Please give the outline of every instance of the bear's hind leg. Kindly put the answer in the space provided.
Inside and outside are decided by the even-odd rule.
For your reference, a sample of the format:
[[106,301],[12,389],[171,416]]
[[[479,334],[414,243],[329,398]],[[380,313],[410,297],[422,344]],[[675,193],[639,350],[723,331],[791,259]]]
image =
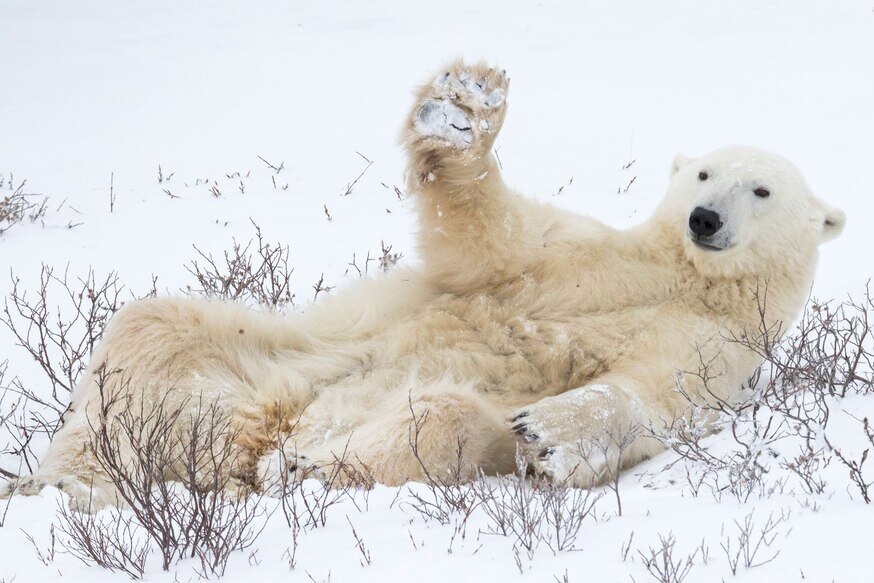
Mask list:
[[0,489],[0,499],[16,495],[27,496],[36,496],[47,486],[54,487],[69,495],[69,506],[73,511],[95,512],[108,505],[116,505],[120,503],[118,492],[94,456],[90,448],[92,441],[88,423],[80,418],[84,415],[79,412],[72,412],[64,425],[55,436],[45,458],[35,474],[10,481]]
[[488,474],[510,473],[514,470],[515,443],[504,427],[505,411],[491,403],[483,396],[470,389],[435,386],[409,393],[397,393],[381,411],[375,411],[373,419],[324,445],[307,452],[326,475],[339,459],[352,468],[344,473],[355,478],[356,473],[374,478],[377,483],[396,486],[409,481],[426,481],[429,475],[435,479],[472,479],[480,469]]

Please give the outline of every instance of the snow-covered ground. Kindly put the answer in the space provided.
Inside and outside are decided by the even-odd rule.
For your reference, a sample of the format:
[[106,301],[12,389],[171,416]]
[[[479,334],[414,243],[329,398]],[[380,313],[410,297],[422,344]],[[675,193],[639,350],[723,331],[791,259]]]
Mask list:
[[[0,9],[0,171],[6,182],[52,198],[42,224],[21,224],[0,236],[0,296],[11,292],[10,269],[31,290],[37,285],[41,262],[76,275],[116,271],[133,294],[146,293],[155,274],[162,293],[175,293],[193,282],[185,267],[198,249],[217,253],[253,236],[253,220],[270,240],[290,244],[296,308],[304,310],[322,273],[326,284],[341,287],[359,276],[348,264],[390,243],[406,263],[415,262],[413,202],[402,195],[404,158],[395,140],[415,87],[450,58],[486,59],[507,69],[512,79],[509,114],[497,146],[507,182],[532,197],[624,227],[640,222],[661,199],[674,153],[693,155],[736,142],[776,151],[798,164],[819,196],[848,213],[848,226],[842,238],[823,247],[814,295],[825,299],[860,295],[871,275],[874,147],[874,0],[665,1],[608,0],[412,2],[405,0],[311,2],[271,0],[237,2],[4,0]],[[752,510],[756,523],[792,510],[761,559],[780,554],[765,566],[738,569],[738,581],[868,581],[873,573],[874,506],[864,504],[837,462],[826,469],[827,493],[808,497],[792,484],[764,499],[692,497],[678,469],[661,471],[675,457],[665,454],[624,474],[622,481],[623,516],[617,517],[610,495],[602,499],[577,540],[578,551],[554,554],[543,546],[517,569],[509,538],[479,534],[484,518],[473,517],[462,539],[452,527],[427,523],[395,499],[409,494],[378,486],[363,513],[348,502],[334,509],[326,526],[303,534],[294,571],[283,557],[292,537],[283,519],[275,515],[253,548],[231,560],[225,580],[361,581],[526,580],[613,581],[650,580],[639,554],[670,533],[676,537],[676,559],[703,544],[710,549],[706,565],[700,552],[686,581],[732,580],[722,544]],[[0,533],[0,581],[121,581],[127,579],[60,554],[44,566],[24,530],[45,550],[59,495],[54,489],[36,498],[15,498]],[[44,382],[34,364],[0,325],[0,361],[31,386]],[[874,414],[871,398],[850,398],[833,406],[834,435],[861,433],[855,418]],[[146,575],[149,581],[197,580],[191,561],[163,573],[153,555]],[[370,552],[373,564],[362,565],[347,515]],[[715,448],[731,446],[725,434],[712,438]],[[1,467],[16,471],[15,460],[5,457]],[[634,532],[625,560],[621,549]]]

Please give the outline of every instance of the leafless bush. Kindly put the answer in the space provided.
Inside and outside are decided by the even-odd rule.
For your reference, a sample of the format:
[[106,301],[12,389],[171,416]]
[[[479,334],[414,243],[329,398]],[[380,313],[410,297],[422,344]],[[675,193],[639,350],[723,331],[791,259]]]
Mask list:
[[245,244],[234,241],[232,249],[223,253],[222,257],[216,258],[194,247],[199,257],[185,267],[197,280],[197,287],[189,287],[187,291],[207,296],[269,307],[280,311],[289,306],[294,306],[294,295],[291,290],[290,279],[294,269],[288,266],[289,247],[265,241],[259,226],[253,222],[256,237]]
[[[291,532],[291,543],[282,555],[291,570],[297,567],[297,553],[302,533],[306,530],[326,526],[331,509],[348,500],[361,511],[357,498],[359,493],[363,493],[363,508],[367,509],[369,493],[376,484],[376,480],[365,464],[356,459],[354,464],[349,460],[348,447],[330,463],[320,467],[308,463],[302,456],[286,454],[288,441],[294,437],[296,422],[282,440],[277,443],[279,464],[277,484],[267,484],[268,489],[276,491],[280,499],[280,507]],[[370,554],[346,515],[365,563],[370,564]]]
[[826,456],[822,448],[815,450],[809,447],[804,447],[800,453],[793,458],[784,460],[780,466],[793,473],[799,479],[802,489],[808,494],[824,494],[827,484],[821,474],[822,470],[830,464],[831,458]]
[[321,582],[316,580],[308,571],[305,571],[306,574],[308,579],[313,583],[330,583],[331,581],[331,572],[329,569],[326,578],[321,581]]
[[871,449],[874,445],[874,428],[872,428],[867,417],[862,420],[862,427],[866,437],[870,446],[865,448],[862,452],[858,460],[853,459],[851,456],[840,449],[836,448],[826,439],[826,443],[840,463],[848,469],[851,482],[858,488],[863,499],[866,504],[871,503],[871,497],[874,492],[874,476],[865,474],[863,469]]
[[309,487],[303,482],[300,488],[300,497],[304,519],[304,528],[324,527],[327,523],[329,513],[332,508],[347,499],[351,500],[354,496],[353,492],[355,487],[352,483],[345,480],[349,472],[358,472],[346,460],[347,453],[345,451],[342,455],[324,468],[325,476],[315,487]]
[[790,517],[790,511],[783,511],[778,517],[771,513],[763,525],[757,526],[754,520],[754,509],[741,521],[735,520],[734,524],[736,529],[736,533],[726,533],[723,526],[723,540],[720,546],[724,552],[733,575],[736,575],[738,567],[741,565],[747,568],[753,568],[772,562],[779,554],[779,549],[766,557],[759,554],[771,546],[780,532],[777,528]]
[[[89,270],[86,276],[73,281],[66,270],[61,276],[56,275],[53,268],[42,264],[39,285],[35,298],[20,288],[20,278],[12,275],[12,290],[5,302],[3,322],[15,337],[18,345],[25,349],[39,365],[51,383],[52,397],[57,404],[64,403],[87,366],[87,362],[112,314],[121,307],[121,294],[124,288],[114,271],[98,279],[93,270]],[[65,303],[65,308],[51,308],[57,303]],[[61,311],[71,315],[66,317]]]
[[475,484],[482,510],[490,520],[489,533],[506,535],[514,540],[514,548],[525,550],[530,561],[533,557],[534,551],[544,539],[544,533],[546,510],[534,485],[527,480],[528,463],[521,451],[516,453],[517,471],[514,475],[496,479],[493,483],[482,478]]
[[584,463],[597,478],[597,482],[605,484],[614,494],[616,500],[618,516],[622,516],[622,505],[619,485],[624,456],[628,449],[641,434],[641,428],[637,423],[613,428],[591,440],[581,441],[577,446]]
[[13,485],[11,489],[7,491],[8,497],[3,505],[2,510],[0,513],[0,528],[4,527],[5,523],[11,504],[13,498],[15,494],[17,482],[13,481]]
[[[4,380],[8,364],[5,360],[0,366],[0,430],[6,429],[7,420],[15,418],[21,399],[18,395],[11,404],[5,404],[6,399],[10,393],[9,387],[5,384]],[[0,502],[0,529],[5,525],[6,520],[16,488],[22,464],[19,457],[19,464],[18,473],[11,472],[0,467],[0,479],[11,480],[11,491],[8,492],[9,496],[5,502]],[[4,446],[4,449],[0,450],[0,457],[4,454],[13,453]]]
[[347,447],[329,463],[317,467],[296,454],[290,457],[285,453],[287,440],[293,438],[293,427],[291,434],[278,444],[279,460],[278,483],[268,485],[268,489],[276,491],[280,498],[280,507],[288,525],[292,530],[293,539],[288,556],[292,569],[300,531],[326,526],[331,509],[348,500],[361,512],[362,507],[357,500],[359,493],[363,499],[363,508],[367,508],[369,493],[377,483],[368,467],[358,459],[352,460]]
[[[8,360],[0,362],[0,430],[5,429],[8,422],[14,420],[22,399],[20,395],[14,393],[10,390],[10,386],[6,382],[5,378],[8,368]],[[17,474],[6,470],[0,467],[0,478],[11,479],[18,478]],[[4,444],[3,449],[0,449],[0,455],[14,453],[7,449],[8,444]],[[2,516],[0,516],[0,527],[3,523]]]
[[563,481],[557,481],[547,478],[537,478],[527,479],[528,469],[527,460],[520,453],[517,457],[517,472],[513,475],[489,479],[482,475],[471,486],[479,501],[478,509],[489,519],[486,533],[507,536],[514,540],[514,547],[525,551],[530,559],[538,546],[543,543],[554,553],[575,549],[575,544],[583,525],[593,514],[597,502],[604,494],[571,487],[569,478]]
[[[873,391],[874,335],[870,328],[874,306],[869,288],[859,302],[851,299],[839,304],[810,301],[794,333],[785,335],[782,323],[769,322],[766,317],[767,289],[758,296],[759,328],[726,339],[760,355],[764,361],[743,389],[744,398],[737,402],[728,402],[708,389],[712,379],[709,363],[703,361],[698,371],[688,372],[703,389],[700,395],[687,395],[681,387],[677,390],[688,402],[686,414],[661,432],[660,439],[683,459],[699,469],[686,474],[694,495],[704,483],[717,498],[727,491],[743,502],[755,494],[762,496],[785,486],[785,479],[766,483],[764,479],[777,455],[771,446],[783,439],[800,437],[803,441],[802,454],[779,464],[797,476],[806,493],[822,493],[826,483],[818,474],[830,462],[826,451],[815,445],[824,432],[830,417],[829,403],[850,394],[869,394]],[[726,452],[715,452],[702,441],[707,435],[719,429],[730,432],[735,447]]]
[[379,267],[384,272],[390,271],[398,262],[403,256],[403,254],[399,252],[392,253],[393,246],[391,245],[386,246],[385,242],[381,240],[381,255],[379,259]]
[[[557,482],[547,478],[528,478],[528,461],[520,451],[516,455],[517,471],[513,475],[490,478],[470,467],[464,456],[465,442],[459,438],[456,444],[454,462],[449,468],[432,468],[425,462],[419,448],[420,435],[428,419],[428,410],[417,412],[410,398],[409,407],[411,418],[408,430],[410,448],[424,475],[424,483],[407,486],[408,497],[404,504],[425,519],[447,525],[455,521],[453,540],[460,534],[463,539],[466,523],[475,512],[484,515],[488,522],[484,533],[506,536],[513,540],[514,557],[521,572],[523,553],[530,561],[539,545],[544,544],[555,553],[573,549],[584,522],[592,515],[595,505],[602,495],[570,487],[568,480]],[[469,475],[477,475],[474,480],[469,480]]]
[[145,563],[152,549],[150,542],[142,527],[130,516],[116,508],[109,508],[99,513],[70,511],[63,502],[58,507],[59,531],[62,535],[60,545],[66,552],[88,565],[96,565],[113,571],[126,573],[132,580],[141,579],[145,570]]
[[357,254],[353,253],[352,261],[347,264],[349,267],[343,275],[348,275],[349,271],[349,268],[355,269],[359,277],[362,277],[367,275],[369,271],[369,267],[370,263],[376,261],[371,256],[369,250],[363,262],[363,270],[357,263],[356,255]]
[[320,293],[329,293],[337,286],[329,286],[325,284],[324,279],[324,273],[320,274],[320,278],[316,284],[312,286],[314,290],[314,295],[313,299],[314,303],[317,300]]
[[406,504],[427,521],[434,520],[443,525],[449,524],[454,516],[460,516],[465,523],[479,502],[475,493],[469,486],[466,476],[473,475],[475,471],[464,458],[465,441],[459,437],[456,443],[454,463],[450,468],[437,468],[429,467],[421,456],[419,445],[421,433],[428,419],[428,409],[417,414],[410,395],[408,402],[411,418],[408,428],[408,440],[412,453],[424,475],[424,486],[407,487],[408,499]]
[[39,366],[52,389],[49,397],[43,391],[24,385],[18,378],[13,379],[9,390],[20,398],[17,414],[6,421],[14,429],[10,433],[17,442],[12,453],[19,456],[31,472],[36,468],[36,458],[31,449],[32,440],[39,435],[54,436],[68,408],[71,393],[81,377],[110,317],[122,306],[121,294],[124,288],[114,271],[99,279],[91,269],[84,278],[72,279],[65,270],[62,275],[56,275],[52,267],[42,265],[39,286],[34,295],[22,290],[20,279],[12,274],[12,291],[6,299],[1,322],[11,331],[16,341]]
[[841,303],[809,301],[799,323],[791,334],[784,335],[781,323],[767,325],[765,317],[767,296],[764,291],[759,300],[760,325],[759,330],[728,339],[760,355],[765,362],[757,384],[761,402],[784,416],[799,428],[802,436],[810,442],[825,428],[829,419],[828,397],[843,398],[849,393],[868,394],[874,391],[874,331],[870,328],[874,320],[874,299],[867,285],[863,297],[857,301],[851,298]]
[[353,180],[347,184],[345,190],[342,194],[342,196],[348,196],[353,192],[356,185],[373,164],[373,162],[365,156],[359,152],[355,153],[362,158],[366,163],[366,165],[359,175]]
[[[393,192],[398,200],[401,201],[405,200],[408,196],[408,194],[397,186],[395,185],[390,186],[384,182],[380,182],[381,186],[387,190],[389,190]],[[392,212],[387,209],[387,212]]]
[[659,535],[659,547],[649,547],[647,551],[638,550],[638,554],[651,577],[660,583],[682,583],[690,573],[699,549],[697,548],[690,554],[685,557],[674,558],[674,549],[676,541],[672,533],[667,536]]
[[232,470],[236,466],[238,451],[234,444],[237,432],[218,403],[187,399],[176,405],[171,404],[173,389],[168,389],[159,402],[149,402],[143,396],[135,397],[123,372],[104,368],[98,369],[96,381],[100,396],[100,409],[96,419],[89,419],[93,436],[89,446],[101,468],[160,553],[164,570],[183,557],[197,557],[201,574],[223,575],[230,554],[250,547],[266,524],[267,511],[259,504],[259,496],[236,496],[230,492]]
[[31,544],[36,554],[38,559],[43,565],[47,566],[53,562],[57,554],[58,542],[55,526],[51,525],[49,529],[49,542],[47,547],[43,548],[37,543],[32,535],[22,529],[22,531],[26,538]]
[[0,190],[5,190],[9,192],[0,198],[0,236],[16,225],[24,221],[35,222],[43,218],[47,210],[48,197],[42,195],[23,192],[27,181],[22,182],[15,188],[12,175],[7,179],[5,175],[0,175]]
[[[685,462],[698,469],[692,473],[687,469],[687,480],[696,496],[702,485],[706,485],[715,498],[719,500],[726,491],[743,503],[755,495],[763,497],[784,486],[783,482],[767,483],[764,479],[770,470],[772,446],[789,435],[787,422],[752,398],[737,404],[715,399],[708,405],[684,393],[690,403],[686,415],[670,423],[665,431],[653,432],[655,436],[678,455],[677,462]],[[714,425],[731,436],[731,448],[726,451],[712,448],[703,441],[713,431]]]
[[372,563],[372,558],[370,552],[365,546],[363,538],[357,532],[348,515],[346,517],[351,529],[353,537],[356,542],[355,547],[361,555],[360,562],[362,566],[370,566]]
[[627,561],[628,557],[634,537],[635,532],[632,530],[629,535],[628,540],[621,545],[620,552],[621,557],[623,562]]
[[591,516],[595,508],[595,504],[601,499],[602,493],[593,494],[591,490],[585,490],[568,486],[567,480],[560,482],[549,480],[542,480],[537,485],[544,509],[544,517],[547,527],[545,534],[544,541],[551,550],[555,553],[574,549],[576,541],[584,522]]
[[369,250],[360,267],[355,254],[353,253],[352,261],[347,264],[350,267],[346,270],[345,275],[349,274],[351,267],[361,277],[368,275],[369,271],[369,266],[371,262],[378,262],[380,270],[384,272],[390,271],[404,255],[400,252],[392,253],[393,245],[386,246],[385,242],[381,240],[381,255],[377,258],[372,257]]

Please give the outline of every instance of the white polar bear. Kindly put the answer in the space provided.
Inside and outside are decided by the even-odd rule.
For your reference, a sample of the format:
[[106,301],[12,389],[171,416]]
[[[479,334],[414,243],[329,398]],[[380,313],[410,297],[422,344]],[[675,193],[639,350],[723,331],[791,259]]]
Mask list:
[[[279,432],[293,431],[280,441],[320,465],[344,451],[386,485],[424,478],[422,464],[438,472],[454,466],[458,442],[470,467],[494,473],[512,471],[518,445],[527,454],[536,471],[586,487],[602,478],[605,465],[615,462],[616,448],[603,447],[599,458],[586,457],[587,446],[624,427],[665,423],[683,414],[683,401],[675,390],[679,371],[695,371],[706,361],[710,378],[705,392],[700,377],[686,375],[684,390],[699,399],[734,399],[761,358],[726,337],[760,330],[760,291],[767,286],[766,323],[790,322],[797,317],[811,286],[819,244],[840,234],[845,217],[814,197],[799,172],[781,157],[746,147],[727,147],[697,159],[676,158],[666,197],[649,220],[625,232],[521,197],[505,186],[491,150],[506,113],[508,80],[502,71],[455,62],[420,90],[402,136],[409,155],[408,186],[418,195],[422,267],[363,281],[297,315],[282,317],[226,303],[188,298],[149,299],[125,307],[110,322],[89,372],[73,396],[73,409],[36,475],[19,484],[20,493],[31,494],[53,483],[80,498],[93,483],[95,504],[112,501],[112,487],[87,446],[98,401],[95,373],[102,364],[123,370],[132,403],[181,402],[192,396],[218,400],[239,431],[240,462],[232,471],[250,480],[268,470]],[[640,437],[628,445],[621,463],[626,467],[658,452],[660,444]],[[410,448],[411,409],[418,417],[428,411],[418,438],[418,461]],[[300,418],[292,431],[287,421]]]

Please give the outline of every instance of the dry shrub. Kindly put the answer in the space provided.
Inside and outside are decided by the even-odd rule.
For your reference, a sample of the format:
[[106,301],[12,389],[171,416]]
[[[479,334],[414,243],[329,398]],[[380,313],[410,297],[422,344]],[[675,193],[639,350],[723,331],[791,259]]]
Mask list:
[[26,180],[22,181],[16,188],[14,184],[14,177],[10,175],[8,179],[5,175],[0,175],[0,190],[5,190],[7,194],[0,195],[0,236],[16,225],[25,221],[32,222],[37,222],[45,216],[47,209],[48,197],[42,195],[24,192]]
[[525,478],[529,474],[527,461],[521,453],[517,455],[517,471],[514,475],[488,478],[481,474],[472,485],[481,512],[487,519],[486,533],[507,536],[514,540],[514,548],[524,550],[530,560],[540,544],[544,544],[554,553],[576,549],[576,542],[585,521],[594,519],[595,506],[604,494],[569,486],[570,478],[563,481],[557,481],[546,478]]
[[874,321],[874,298],[867,287],[862,298],[836,302],[809,301],[798,324],[791,334],[783,335],[782,326],[766,326],[764,315],[767,299],[764,293],[760,301],[761,322],[759,332],[729,339],[760,355],[764,363],[755,384],[759,400],[800,427],[802,437],[811,442],[827,425],[829,420],[829,397],[842,398],[850,394],[868,395],[874,392],[874,330],[870,327]]
[[257,495],[247,496],[244,491],[232,492],[232,474],[237,462],[238,450],[234,443],[237,434],[225,412],[218,403],[189,398],[176,405],[171,404],[172,387],[158,402],[148,402],[143,398],[134,398],[132,388],[122,372],[102,368],[96,372],[100,397],[100,409],[96,419],[90,419],[93,437],[89,445],[99,465],[117,492],[118,497],[131,509],[140,526],[160,553],[164,570],[183,558],[198,558],[201,575],[222,575],[231,554],[251,546],[265,525],[268,515]]
[[601,498],[602,494],[569,486],[569,480],[557,481],[546,478],[529,478],[528,460],[519,451],[516,456],[517,472],[508,476],[488,477],[471,466],[464,457],[464,440],[457,440],[452,467],[436,469],[427,466],[419,452],[419,439],[424,426],[428,420],[427,410],[417,413],[410,402],[409,446],[424,475],[424,484],[409,485],[403,506],[412,510],[427,522],[434,521],[443,525],[454,524],[453,540],[459,535],[464,539],[466,526],[473,516],[484,518],[486,522],[484,534],[506,536],[513,541],[514,556],[518,568],[522,571],[522,554],[532,559],[537,548],[543,543],[554,553],[573,550],[584,523],[593,516],[596,502]]
[[447,526],[452,520],[453,516],[459,515],[464,523],[480,502],[473,490],[469,486],[469,476],[475,475],[475,469],[466,462],[464,455],[465,440],[458,438],[456,442],[454,464],[448,468],[432,468],[425,463],[420,452],[419,443],[422,431],[428,420],[428,409],[416,414],[410,394],[408,398],[408,406],[411,417],[408,427],[408,441],[412,454],[423,473],[424,479],[423,487],[407,487],[408,496],[407,505],[427,521],[434,521]]
[[[353,461],[348,451],[348,445],[339,456],[335,455],[332,461],[319,467],[309,462],[295,451],[289,456],[287,444],[294,436],[296,423],[283,439],[277,441],[278,477],[275,484],[265,484],[265,488],[280,498],[280,508],[291,531],[291,543],[282,555],[291,570],[297,567],[297,554],[302,534],[307,531],[327,525],[328,519],[335,508],[348,501],[360,512],[369,510],[369,494],[377,482],[367,466],[357,458]],[[356,539],[356,547],[369,564],[369,553],[346,515]]]
[[[823,493],[826,483],[819,472],[830,464],[832,452],[850,471],[851,479],[862,491],[871,480],[861,476],[864,459],[853,461],[832,446],[821,447],[834,404],[848,395],[868,395],[874,393],[874,332],[870,329],[874,315],[874,299],[867,288],[862,299],[827,303],[810,300],[795,330],[786,335],[782,324],[768,324],[765,316],[768,293],[764,290],[758,297],[760,320],[759,329],[725,339],[761,355],[763,362],[744,387],[744,398],[737,402],[728,402],[707,389],[712,377],[707,362],[702,361],[699,371],[691,372],[705,389],[703,397],[689,395],[678,385],[678,392],[688,403],[687,412],[663,430],[650,430],[653,435],[678,454],[677,462],[687,462],[687,479],[694,495],[705,484],[717,499],[727,492],[744,502],[754,495],[765,497],[786,487],[786,477],[765,483],[774,462],[791,473],[806,493]],[[719,430],[730,433],[733,447],[727,451],[719,451],[704,440],[709,434]],[[801,448],[795,457],[780,459],[773,446],[784,439],[800,440]]]
[[862,451],[858,460],[854,459],[851,455],[838,448],[833,447],[826,438],[827,445],[841,464],[848,470],[848,474],[851,482],[859,491],[865,503],[870,503],[874,492],[874,476],[865,473],[864,469],[869,453],[874,446],[874,428],[872,428],[867,417],[861,421],[863,431],[867,440],[867,444],[864,450]]
[[58,530],[62,535],[59,541],[61,547],[68,553],[88,565],[96,565],[112,571],[125,573],[132,579],[137,580],[143,577],[146,562],[152,548],[143,528],[128,514],[117,508],[109,508],[99,513],[70,511],[65,504],[61,503],[58,508]]
[[[622,504],[620,490],[620,479],[625,457],[629,448],[641,434],[642,428],[637,422],[610,428],[601,435],[597,435],[590,441],[582,441],[577,444],[577,448],[585,466],[597,477],[596,482],[603,484],[614,493],[617,507],[617,515],[622,517]],[[597,460],[593,465],[592,460]]]
[[348,447],[331,461],[320,466],[309,464],[301,457],[295,455],[291,458],[280,448],[279,462],[280,466],[278,484],[274,485],[269,484],[265,487],[277,493],[281,500],[281,508],[289,527],[308,530],[326,526],[331,509],[347,500],[360,511],[367,510],[369,501],[369,494],[377,482],[367,466],[357,458],[353,459],[349,452]]
[[674,557],[676,540],[674,534],[670,533],[666,536],[659,534],[659,544],[655,547],[649,547],[646,551],[638,550],[638,554],[652,579],[660,583],[682,583],[686,579],[694,565],[699,549],[697,548],[690,554],[684,557]]
[[214,258],[212,254],[206,254],[194,246],[199,257],[185,267],[197,280],[196,287],[188,286],[189,292],[222,299],[241,302],[251,306],[260,305],[281,311],[294,305],[295,295],[291,292],[290,279],[294,269],[288,266],[289,248],[278,243],[272,244],[264,240],[260,227],[253,222],[256,238],[244,244],[234,241],[231,251],[225,251],[220,258]]
[[757,525],[754,519],[755,510],[751,510],[741,521],[734,520],[735,532],[726,532],[723,525],[723,540],[720,545],[723,550],[732,574],[735,576],[740,565],[746,568],[754,568],[772,562],[779,554],[779,550],[768,552],[767,556],[763,555],[772,545],[780,532],[779,526],[788,520],[790,513],[786,510],[775,516],[772,512],[762,525]]
[[124,288],[115,271],[98,278],[92,269],[82,278],[72,279],[66,271],[58,276],[53,268],[41,265],[39,286],[33,295],[22,289],[19,278],[12,274],[12,290],[6,299],[1,322],[9,329],[18,344],[38,366],[51,392],[26,385],[17,378],[11,380],[7,390],[17,400],[16,411],[5,420],[8,433],[15,442],[10,452],[19,457],[30,472],[35,470],[38,461],[31,446],[38,436],[52,438],[62,422],[70,401],[70,395],[84,372],[110,318],[123,304],[121,296]]

